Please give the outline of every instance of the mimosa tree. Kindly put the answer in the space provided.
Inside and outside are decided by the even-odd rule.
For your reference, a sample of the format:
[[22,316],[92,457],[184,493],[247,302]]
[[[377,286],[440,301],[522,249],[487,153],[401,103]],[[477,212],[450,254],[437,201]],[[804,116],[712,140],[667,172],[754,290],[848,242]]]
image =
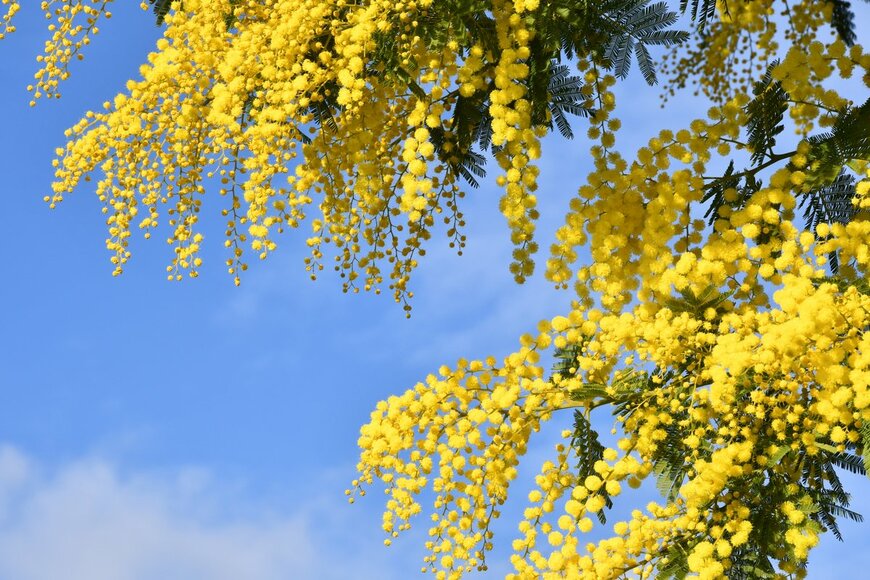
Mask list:
[[[516,577],[610,578],[632,576],[728,578],[804,577],[809,550],[844,517],[857,519],[838,473],[865,473],[870,456],[870,290],[865,277],[870,259],[870,54],[861,46],[848,0],[683,0],[676,6],[639,0],[568,1],[387,0],[151,0],[165,34],[127,89],[71,128],[56,160],[52,207],[93,176],[108,222],[107,246],[118,275],[129,261],[132,231],[165,232],[173,251],[168,278],[197,275],[203,236],[198,225],[202,196],[224,196],[229,271],[237,284],[250,256],[267,257],[285,228],[310,227],[308,269],[315,277],[331,258],[347,291],[388,289],[408,311],[411,275],[432,237],[443,236],[460,251],[465,244],[462,196],[484,178],[486,161],[493,158],[515,260],[509,266],[519,283],[535,273],[539,139],[554,129],[571,138],[581,116],[594,169],[577,193],[566,197],[566,219],[545,254],[545,276],[558,288],[577,294],[570,310],[521,337],[519,350],[502,359],[462,360],[379,405],[361,431],[360,475],[349,494],[380,484],[389,492],[382,524],[388,543],[422,513],[431,515],[426,568],[450,578],[484,567],[492,532],[533,433],[560,414],[573,414],[573,424],[538,475],[512,548]],[[618,149],[619,118],[613,85],[633,70],[672,95],[696,89],[710,104],[708,116],[665,128],[631,155]],[[53,26],[32,98],[56,97],[70,66],[108,14],[109,0],[58,0],[42,4]],[[663,497],[611,526],[613,537],[587,546],[582,534],[601,524],[625,486],[635,487],[655,477]],[[621,438],[611,449],[600,441],[591,417],[612,413]],[[7,33],[19,4],[3,0]],[[550,350],[559,361],[552,373],[539,361]]]

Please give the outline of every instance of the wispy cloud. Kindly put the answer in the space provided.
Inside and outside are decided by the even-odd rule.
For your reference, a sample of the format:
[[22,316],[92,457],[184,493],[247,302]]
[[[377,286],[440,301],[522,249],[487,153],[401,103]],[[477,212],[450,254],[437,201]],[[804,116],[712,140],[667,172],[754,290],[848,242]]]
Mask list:
[[[292,514],[275,515],[275,506],[265,507],[258,513],[239,514],[225,503],[250,503],[250,498],[234,497],[207,470],[186,468],[168,472],[126,475],[116,466],[100,458],[79,459],[52,471],[18,449],[9,445],[0,447],[0,578],[11,580],[201,580],[259,580],[377,578],[402,577],[396,571],[403,558],[393,562],[384,548],[370,552],[381,541],[377,534],[355,534],[356,525],[349,518],[369,515],[347,507],[339,496],[330,502],[316,496],[304,498]],[[372,532],[377,530],[376,520],[370,521]]]

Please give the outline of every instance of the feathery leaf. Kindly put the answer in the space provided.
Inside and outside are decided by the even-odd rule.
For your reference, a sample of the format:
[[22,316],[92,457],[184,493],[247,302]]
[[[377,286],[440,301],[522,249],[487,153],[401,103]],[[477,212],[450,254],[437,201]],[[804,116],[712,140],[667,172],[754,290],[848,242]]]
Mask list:
[[153,11],[156,17],[158,25],[162,25],[166,16],[170,10],[173,0],[148,0],[153,7]]
[[776,136],[784,130],[783,118],[787,108],[787,102],[788,96],[779,81],[774,81],[772,77],[772,70],[779,62],[772,62],[761,80],[755,86],[753,91],[755,98],[745,107],[748,116],[747,127],[749,144],[752,150],[752,163],[757,164],[763,161],[766,155],[772,154],[772,149],[776,142]]
[[[714,19],[716,15],[716,0],[680,0],[680,10],[684,13],[690,9],[692,21],[697,23],[698,28],[702,29],[706,26],[707,22]],[[725,11],[727,14],[727,2],[724,2]]]
[[[576,468],[578,477],[581,482],[590,475],[598,475],[594,468],[595,463],[603,458],[604,448],[598,438],[598,434],[591,425],[590,421],[582,411],[576,410],[574,414],[574,428],[570,446],[574,451],[578,462]],[[613,502],[603,487],[598,493],[604,497],[606,509],[612,508]],[[605,512],[603,509],[596,514],[602,524],[606,522]]]

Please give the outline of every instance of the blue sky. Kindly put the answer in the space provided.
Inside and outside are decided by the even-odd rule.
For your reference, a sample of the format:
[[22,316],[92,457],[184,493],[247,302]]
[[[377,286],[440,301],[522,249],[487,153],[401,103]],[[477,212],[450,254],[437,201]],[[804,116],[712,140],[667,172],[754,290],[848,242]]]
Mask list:
[[[491,179],[468,196],[469,247],[461,259],[436,239],[416,276],[413,318],[409,321],[388,296],[342,295],[338,279],[326,275],[312,284],[303,269],[305,231],[285,235],[279,251],[251,268],[238,289],[224,272],[220,225],[205,233],[212,246],[199,279],[172,284],[164,280],[170,249],[157,240],[133,239],[134,257],[123,276],[113,279],[104,245],[105,227],[95,195],[84,188],[51,212],[41,199],[50,189],[52,151],[63,142],[63,130],[121,89],[153,46],[159,31],[133,2],[115,5],[114,14],[63,88],[63,99],[29,108],[26,90],[45,34],[43,18],[27,7],[18,17],[18,32],[0,43],[0,99],[6,112],[0,145],[5,213],[0,335],[0,580],[68,580],[405,578],[419,573],[424,522],[388,550],[381,545],[379,493],[348,507],[342,492],[355,474],[357,432],[378,400],[407,388],[440,366],[463,356],[505,355],[537,320],[561,313],[570,298],[539,279],[517,287],[507,270],[511,248],[497,206],[498,192]],[[589,167],[584,143],[550,139],[544,149],[540,240],[544,246]],[[658,107],[656,89],[645,89],[636,73],[621,89],[622,144],[632,146],[704,109],[687,100],[663,114]],[[848,550],[828,537],[810,570],[813,578],[856,577],[844,571],[870,562],[857,548],[869,540],[865,526],[846,526]],[[553,445],[552,433],[544,432],[529,454],[526,475],[532,474]],[[516,521],[507,513],[498,532],[504,545],[511,541]],[[858,496],[855,505],[870,514],[870,502]],[[858,21],[870,21],[870,12],[862,4]],[[491,578],[507,569],[496,558]],[[854,490],[868,489],[864,481],[855,481]],[[527,484],[518,483],[519,500]]]

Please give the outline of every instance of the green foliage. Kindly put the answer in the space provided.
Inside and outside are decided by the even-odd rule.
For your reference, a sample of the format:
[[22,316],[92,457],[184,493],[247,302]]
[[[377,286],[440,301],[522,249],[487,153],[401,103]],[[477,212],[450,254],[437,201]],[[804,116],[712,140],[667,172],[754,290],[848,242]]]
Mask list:
[[[570,444],[577,458],[576,470],[579,480],[583,481],[586,477],[598,474],[593,467],[596,462],[603,459],[604,446],[599,442],[598,433],[593,429],[586,412],[577,409],[574,413],[574,427]],[[614,505],[606,490],[602,488],[599,492],[605,500],[605,506],[608,510]],[[605,511],[601,510],[596,515],[602,524],[606,523]]]
[[668,29],[679,19],[677,13],[668,10],[668,5],[663,2],[648,4],[646,0],[634,0],[618,4],[625,4],[615,9],[611,17],[616,24],[615,28],[618,32],[611,37],[604,54],[606,61],[611,65],[615,75],[620,78],[627,77],[631,62],[631,55],[635,53],[638,66],[647,83],[651,85],[656,83],[656,74],[647,45],[655,45],[669,47],[688,39],[688,32]]
[[840,111],[830,131],[812,136],[808,140],[811,146],[808,157],[807,180],[806,185],[811,188],[824,186],[833,182],[845,166],[854,160],[870,160],[870,100],[869,99],[859,106],[849,106]]
[[851,9],[850,1],[846,0],[830,0],[832,7],[831,25],[848,46],[852,46],[857,39],[855,31],[854,14]]
[[687,541],[684,539],[670,545],[666,551],[666,555],[657,569],[656,580],[683,580],[689,574],[690,570],[687,560],[691,549]]
[[[857,212],[852,202],[855,192],[855,180],[853,176],[841,170],[841,172],[831,184],[811,190],[800,198],[799,207],[804,210],[805,227],[816,235],[816,239],[821,239],[815,228],[822,223],[834,224],[832,223],[848,224],[855,216]],[[836,274],[839,269],[839,260],[837,252],[831,252],[828,256],[831,271]]]
[[582,78],[575,76],[570,76],[568,65],[552,63],[547,90],[549,97],[549,105],[550,119],[542,121],[552,130],[554,123],[563,137],[571,140],[574,136],[568,120],[567,115],[587,116],[593,111],[583,105],[586,97],[582,91]]
[[686,289],[679,291],[679,298],[670,298],[665,301],[665,305],[674,313],[687,312],[691,314],[697,319],[705,319],[707,309],[712,308],[717,312],[717,316],[727,311],[725,304],[732,295],[729,293],[721,293],[716,287],[711,285],[696,294],[690,290]]
[[[654,466],[653,472],[656,477],[656,486],[661,495],[669,501],[675,500],[679,494],[679,490],[685,479],[690,466],[686,464],[685,450],[682,443],[688,435],[675,424],[670,424],[663,427],[666,434],[665,439],[660,443],[656,454],[653,460]],[[682,415],[679,419],[685,419]]]
[[166,16],[170,10],[173,0],[149,0],[149,3],[153,6],[153,11],[156,17],[158,25],[162,25]]
[[849,452],[840,452],[832,445],[823,442],[816,444],[823,450],[815,455],[810,455],[803,451],[798,454],[801,475],[799,484],[803,492],[812,500],[815,510],[809,517],[832,532],[839,541],[844,540],[837,524],[837,519],[842,517],[857,522],[863,521],[862,515],[849,509],[850,497],[844,489],[839,477],[837,469],[861,475],[866,475],[862,458]]
[[[831,25],[844,42],[849,46],[853,46],[857,39],[855,29],[854,14],[851,9],[851,3],[847,0],[828,0],[832,5]],[[866,2],[870,0],[863,0]]]
[[[716,15],[716,0],[680,0],[680,10],[683,12],[690,12],[692,21],[696,23],[699,28],[704,28],[708,22],[714,19]],[[727,0],[724,5],[727,12]]]
[[830,185],[811,190],[800,198],[799,206],[803,209],[807,229],[814,231],[820,223],[837,223],[848,224],[856,214],[856,208],[851,201],[855,193],[855,179],[852,175],[842,171]]
[[669,47],[688,39],[688,32],[669,29],[679,19],[676,13],[669,10],[666,2],[651,3],[647,0],[605,0],[598,2],[579,2],[568,0],[557,0],[552,2],[543,3],[532,20],[538,36],[537,47],[547,55],[548,60],[561,60],[562,55],[572,59],[574,55],[594,55],[601,59],[598,64],[611,68],[618,77],[623,78],[628,74],[633,54],[637,55],[638,64],[645,79],[651,83],[655,82],[655,75],[647,46],[655,45]]
[[755,178],[754,174],[741,173],[735,174],[734,162],[730,161],[724,174],[708,183],[705,188],[705,194],[701,201],[710,204],[705,213],[711,225],[722,216],[721,208],[728,207],[732,212],[743,208],[751,196],[761,188],[761,182]]
[[774,61],[768,68],[761,81],[756,84],[753,91],[755,98],[745,107],[748,117],[747,128],[749,145],[752,152],[751,162],[755,164],[760,163],[768,156],[774,156],[773,147],[776,143],[776,136],[784,130],[783,118],[788,106],[788,95],[783,89],[781,83],[772,79],[772,71],[779,61]]
[[[870,422],[864,422],[860,428],[861,440],[859,448],[863,463],[864,468],[866,473],[870,473]],[[864,292],[866,294],[870,294],[870,287]]]
[[555,360],[552,369],[553,375],[565,378],[575,376],[577,372],[577,359],[580,354],[580,347],[575,344],[565,348],[556,349],[554,356]]

